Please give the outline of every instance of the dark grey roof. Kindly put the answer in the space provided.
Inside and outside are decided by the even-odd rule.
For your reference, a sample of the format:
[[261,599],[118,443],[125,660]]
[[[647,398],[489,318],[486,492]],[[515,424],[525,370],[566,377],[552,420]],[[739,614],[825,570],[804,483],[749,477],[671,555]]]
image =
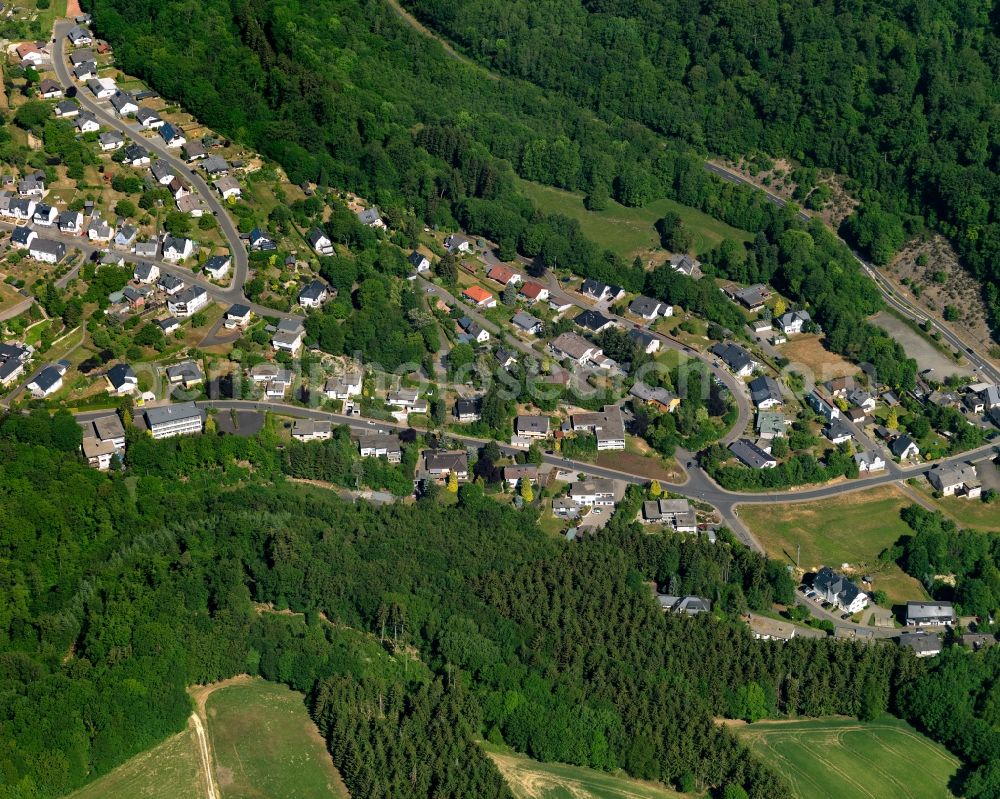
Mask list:
[[55,257],[57,261],[62,259],[66,253],[66,246],[62,242],[46,239],[36,238],[30,246],[30,251],[51,255]]
[[658,309],[664,304],[660,301],[641,295],[635,298],[629,306],[629,311],[633,313],[644,317],[652,315],[658,312]]
[[62,378],[62,374],[53,366],[46,366],[36,375],[35,379],[31,382],[44,392],[53,386]]
[[27,245],[29,238],[34,232],[30,227],[24,226],[16,226],[11,235],[12,242],[18,244]]
[[753,364],[753,359],[747,351],[733,342],[715,344],[709,351],[718,357],[729,366],[729,368],[735,372],[742,371]]
[[226,312],[226,316],[238,317],[242,318],[252,311],[249,306],[242,304],[233,304]]
[[462,398],[456,400],[454,408],[456,416],[474,415],[479,414],[481,405],[481,398]]
[[729,448],[733,455],[746,465],[755,468],[763,468],[766,463],[774,461],[775,459],[755,444],[747,439],[739,439],[731,444]]
[[753,402],[758,405],[769,399],[774,399],[780,402],[784,400],[778,382],[772,377],[766,375],[758,377],[751,381],[748,385]]
[[128,364],[117,364],[110,369],[107,374],[108,379],[114,388],[118,389],[127,383],[131,383],[136,381],[137,377],[132,367]]
[[890,444],[890,450],[892,454],[900,458],[910,446],[916,444],[908,435],[901,435]]
[[145,412],[146,418],[150,426],[177,420],[192,418],[196,416],[201,419],[201,411],[192,401],[156,407],[147,408]]
[[317,302],[327,290],[326,286],[318,280],[314,280],[303,287],[299,294],[299,298]]
[[595,332],[614,321],[595,310],[585,310],[578,315],[574,320],[575,324]]

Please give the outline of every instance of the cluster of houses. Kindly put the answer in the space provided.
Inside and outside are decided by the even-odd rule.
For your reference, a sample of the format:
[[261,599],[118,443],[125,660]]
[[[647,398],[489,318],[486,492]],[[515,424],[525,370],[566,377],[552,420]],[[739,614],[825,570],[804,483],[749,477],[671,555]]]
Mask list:
[[30,346],[17,342],[0,343],[0,386],[6,388],[13,384],[24,372],[34,353],[34,349]]

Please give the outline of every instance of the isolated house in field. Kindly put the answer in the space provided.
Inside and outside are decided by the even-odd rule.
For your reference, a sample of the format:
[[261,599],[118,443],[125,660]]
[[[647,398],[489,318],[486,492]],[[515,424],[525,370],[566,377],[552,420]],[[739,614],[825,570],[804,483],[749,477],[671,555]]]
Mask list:
[[851,579],[836,573],[828,567],[823,567],[817,574],[812,585],[820,599],[835,605],[843,612],[855,613],[865,608],[869,601],[868,595],[861,591]]
[[427,257],[415,250],[408,256],[408,261],[416,273],[424,273],[430,271],[431,263]]
[[357,217],[360,222],[367,227],[385,229],[386,226],[377,207],[374,206],[357,213]]
[[804,325],[811,321],[810,314],[804,310],[796,310],[784,314],[778,318],[777,322],[778,326],[784,334],[789,335],[797,334],[802,332]]

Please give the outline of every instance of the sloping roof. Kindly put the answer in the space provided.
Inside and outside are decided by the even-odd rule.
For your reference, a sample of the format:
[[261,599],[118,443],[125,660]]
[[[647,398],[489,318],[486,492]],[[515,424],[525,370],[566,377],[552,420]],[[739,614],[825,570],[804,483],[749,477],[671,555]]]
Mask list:
[[580,326],[596,332],[608,325],[613,324],[613,320],[605,316],[601,313],[597,311],[588,309],[583,311],[574,319],[574,323]]
[[484,289],[476,285],[467,287],[463,292],[463,295],[475,301],[477,304],[492,299],[493,295]]
[[729,368],[735,372],[740,372],[753,365],[753,359],[749,353],[741,347],[731,342],[725,343],[717,343],[709,351],[718,357],[729,366]]
[[664,304],[660,301],[641,295],[635,298],[629,306],[629,311],[634,314],[646,317],[658,313],[660,308]]
[[512,324],[525,330],[531,330],[541,324],[541,320],[523,311],[520,311],[513,316],[511,320]]
[[783,403],[783,398],[780,386],[776,380],[768,375],[764,375],[756,378],[749,383],[748,387],[751,393],[751,397],[756,406],[768,400],[776,400]]
[[184,402],[163,406],[147,408],[145,412],[148,423],[152,426],[168,422],[196,417],[201,418],[201,412],[194,402]]
[[545,287],[534,281],[526,281],[521,287],[520,292],[522,295],[530,299],[536,299],[540,296],[541,292],[545,290]]
[[767,464],[776,460],[766,452],[760,448],[754,443],[746,439],[739,439],[731,444],[729,448],[733,455],[743,463],[752,468],[762,468]]

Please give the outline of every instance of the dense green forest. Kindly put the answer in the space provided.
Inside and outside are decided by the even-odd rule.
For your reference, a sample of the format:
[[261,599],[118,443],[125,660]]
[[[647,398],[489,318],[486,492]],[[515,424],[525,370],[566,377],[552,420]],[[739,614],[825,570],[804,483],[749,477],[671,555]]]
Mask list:
[[847,223],[846,230],[879,264],[887,261],[908,235],[930,226],[951,238],[966,264],[985,284],[984,294],[994,327],[1000,327],[1000,135],[994,111],[1000,98],[1000,44],[994,3],[945,0],[807,0],[803,2],[708,0],[519,0],[410,0],[409,4],[424,21],[495,70],[550,88],[603,115],[631,120],[708,152],[736,158],[757,153],[788,156],[851,176],[851,189],[863,200],[860,212]]
[[[0,423],[0,555],[5,563],[0,630],[0,796],[24,799],[62,795],[183,726],[190,709],[184,686],[249,671],[304,691],[355,797],[508,796],[499,776],[474,743],[479,736],[508,743],[535,757],[611,769],[687,787],[738,784],[760,799],[789,796],[789,787],[713,720],[719,716],[850,714],[870,718],[894,706],[900,690],[924,673],[924,664],[894,647],[800,638],[780,647],[753,641],[737,614],[790,600],[794,587],[784,567],[759,557],[724,534],[717,546],[692,536],[648,535],[632,521],[643,495],[631,492],[603,535],[574,546],[540,533],[532,505],[520,512],[486,497],[477,485],[462,486],[456,506],[430,499],[382,508],[342,502],[329,492],[282,482],[282,459],[257,439],[205,436],[159,442],[134,438],[124,473],[100,474],[81,464],[65,418],[36,413]],[[664,614],[653,599],[652,588],[708,596],[716,612],[691,619]],[[388,667],[344,642],[345,624],[395,657]],[[305,623],[254,612],[252,601],[305,611]],[[22,443],[26,422],[45,445]]]

